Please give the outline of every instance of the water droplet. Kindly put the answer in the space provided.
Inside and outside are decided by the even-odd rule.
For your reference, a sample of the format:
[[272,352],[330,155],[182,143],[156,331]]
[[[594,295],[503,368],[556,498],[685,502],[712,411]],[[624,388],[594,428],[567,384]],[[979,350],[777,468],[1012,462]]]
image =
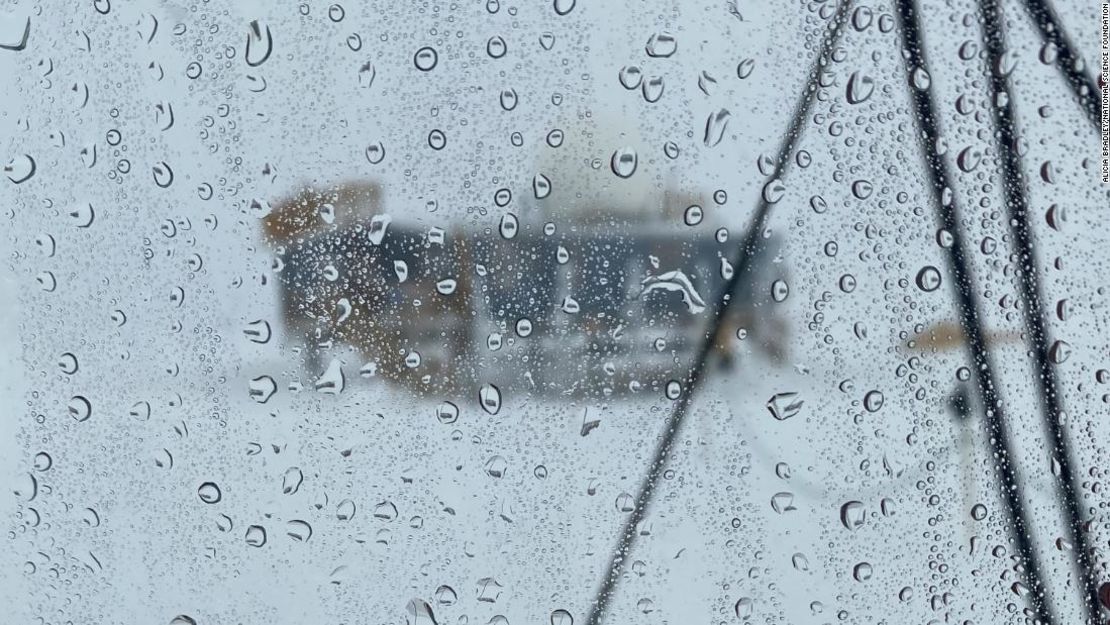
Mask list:
[[24,155],[13,157],[6,166],[2,169],[10,181],[16,184],[20,184],[30,179],[35,173],[37,168],[35,160],[29,154],[22,154]]
[[865,562],[860,562],[853,567],[853,576],[856,581],[861,582],[866,582],[872,577],[873,571],[872,564]]
[[875,88],[873,80],[859,71],[855,71],[850,76],[847,84],[846,97],[849,104],[861,104],[871,97]]
[[755,64],[755,60],[751,58],[745,58],[737,66],[737,76],[741,79],[745,79],[749,77],[754,70]]
[[38,452],[33,459],[33,465],[34,469],[41,472],[48,470],[52,467],[53,461],[52,457],[47,452]]
[[679,293],[688,310],[693,314],[700,314],[706,308],[706,303],[697,291],[689,277],[680,270],[675,270],[656,275],[649,275],[641,281],[642,289],[640,297],[643,298],[654,292],[675,292]]
[[215,504],[221,501],[222,497],[222,493],[219,487],[214,482],[204,482],[198,487],[197,494],[201,501],[207,504]]
[[723,137],[729,121],[731,117],[731,113],[726,109],[722,108],[715,113],[710,114],[706,123],[704,137],[704,144],[708,147],[714,147],[719,144]]
[[533,179],[533,188],[535,199],[543,199],[549,196],[552,190],[551,182],[546,176],[541,173],[537,173]]
[[1066,222],[1066,213],[1065,208],[1056,204],[1052,204],[1046,212],[1046,221],[1051,228],[1059,232],[1062,232]]
[[379,164],[385,159],[385,148],[381,141],[370,145],[365,150],[365,156],[368,162],[372,164]]
[[807,557],[803,553],[799,552],[793,555],[791,559],[792,565],[796,570],[804,572],[809,571],[809,562]]
[[654,34],[650,37],[645,47],[646,52],[649,57],[660,58],[667,58],[673,55],[677,49],[677,42],[675,38],[672,34],[665,32]]
[[743,620],[748,620],[752,616],[754,609],[754,600],[748,597],[742,597],[734,604],[734,611],[737,617]]
[[307,542],[312,534],[312,529],[309,523],[302,520],[292,520],[286,523],[286,534],[292,539],[298,542]]
[[695,205],[690,205],[684,213],[684,221],[687,226],[695,226],[701,223],[703,219],[703,211],[701,206]]
[[642,71],[637,65],[626,65],[619,70],[618,77],[620,83],[626,90],[633,90],[639,88],[643,79]]
[[298,467],[294,466],[288,468],[284,473],[282,477],[282,492],[287,495],[296,493],[303,482],[303,473]]
[[1048,355],[1051,362],[1058,365],[1067,361],[1072,352],[1072,348],[1068,342],[1061,340],[1056,340],[1049,349]]
[[485,470],[488,475],[494,478],[500,479],[505,475],[508,465],[507,461],[501,455],[497,455],[490,458],[485,465]]
[[491,58],[498,59],[504,56],[507,51],[507,46],[505,40],[499,36],[493,36],[487,41],[487,45],[486,47],[487,53]]
[[935,291],[940,287],[942,280],[940,272],[936,267],[930,265],[922,268],[918,273],[915,280],[918,288],[925,292],[931,292]]
[[774,511],[779,514],[784,514],[787,512],[796,510],[797,509],[793,506],[794,494],[790,492],[778,492],[773,495],[771,499],[771,506]]
[[530,336],[533,330],[532,322],[527,318],[522,318],[517,320],[515,326],[515,330],[518,336],[522,338]]
[[81,203],[70,208],[68,214],[75,226],[79,228],[87,228],[91,226],[95,218],[95,211],[90,203]]
[[392,221],[392,217],[388,215],[374,215],[371,219],[368,237],[372,245],[380,246],[387,232],[388,227]]
[[491,333],[487,338],[487,348],[491,351],[498,351],[502,346],[502,337],[500,333]]
[[369,89],[374,83],[376,76],[376,67],[372,62],[368,61],[360,67],[357,75],[360,88]]
[[439,422],[443,424],[451,424],[457,421],[459,414],[459,409],[457,405],[449,401],[444,401],[436,408],[436,417]]
[[509,88],[510,89],[505,89],[500,92],[499,99],[501,107],[506,111],[511,111],[515,109],[519,101],[518,95],[515,89]]
[[252,342],[260,344],[266,344],[270,339],[272,334],[270,324],[264,320],[257,320],[249,323],[247,327],[243,330],[244,335]]
[[57,363],[60,370],[67,375],[73,375],[78,371],[79,365],[76,357],[73,353],[66,352],[60,356]]
[[827,202],[821,195],[815,195],[810,198],[810,204],[815,213],[822,214],[827,211]]
[[665,387],[665,394],[666,398],[673,401],[678,399],[682,393],[682,384],[676,380],[669,380]]
[[873,186],[871,182],[867,180],[857,180],[852,183],[852,193],[857,199],[864,200],[870,197],[873,191]]
[[960,170],[964,172],[970,172],[976,170],[982,159],[982,152],[978,149],[972,146],[968,146],[959,152],[957,159],[957,164]]
[[732,264],[727,259],[722,257],[720,260],[720,273],[721,277],[725,280],[729,280],[733,277],[734,273],[734,268]]
[[985,505],[981,504],[975,504],[971,510],[971,515],[973,519],[977,521],[981,521],[986,518],[987,514],[987,509]]
[[30,32],[31,20],[30,15],[22,15],[23,19],[22,27],[18,26],[18,13],[10,16],[5,15],[5,31],[1,40],[0,38],[0,49],[15,51],[21,51],[25,49],[29,38]]
[[438,281],[436,285],[437,292],[443,295],[450,295],[456,292],[457,286],[457,280],[450,278],[449,278]]
[[132,405],[129,411],[129,416],[139,420],[149,420],[151,413],[151,407],[148,401],[139,401]]
[[435,599],[438,604],[446,606],[454,605],[457,601],[457,593],[451,586],[445,585],[440,585],[435,592]]
[[785,392],[773,395],[768,401],[766,406],[773,417],[781,421],[788,419],[797,415],[805,402],[799,398],[797,393],[791,392]]
[[496,602],[502,592],[503,586],[492,577],[486,577],[478,580],[476,590],[477,598],[479,602],[492,603]]
[[356,507],[353,501],[349,499],[345,499],[337,503],[336,516],[339,521],[348,521],[354,518]]
[[568,250],[561,245],[557,247],[556,256],[557,263],[560,265],[563,265],[570,261],[570,254]]
[[44,292],[54,292],[57,286],[57,282],[53,273],[48,271],[40,272],[36,277],[36,281]]
[[660,76],[652,76],[645,79],[641,85],[641,92],[645,101],[649,103],[655,103],[661,98],[665,90],[665,85],[664,78]]
[[438,62],[438,54],[435,49],[426,46],[417,50],[414,56],[414,65],[420,70],[426,72],[430,71],[435,68]]
[[91,402],[86,397],[77,395],[71,398],[67,405],[67,410],[72,418],[79,422],[83,422],[90,418],[92,410]]
[[264,27],[256,20],[250,22],[248,35],[245,50],[245,59],[248,66],[253,67],[257,67],[263,64],[271,55],[273,48],[273,39],[271,31],[268,25]]
[[435,150],[442,150],[446,145],[447,141],[445,133],[439,129],[434,129],[429,133],[427,141],[429,146]]
[[771,292],[772,298],[775,302],[780,303],[786,300],[789,295],[789,285],[783,280],[779,279],[774,281],[771,286]]
[[564,16],[570,13],[576,7],[576,0],[553,0],[553,8],[557,15]]
[[491,415],[496,415],[499,411],[501,407],[502,399],[501,393],[498,387],[492,384],[486,384],[479,390],[479,401],[480,405],[485,412]]
[[781,200],[785,194],[786,188],[783,182],[779,178],[774,178],[766,183],[762,190],[762,199],[769,204],[774,204]]
[[870,412],[877,412],[882,406],[884,402],[884,397],[881,391],[876,390],[872,390],[865,395],[863,403],[866,410]]
[[276,392],[277,386],[274,380],[269,376],[264,375],[253,379],[249,382],[249,396],[255,401],[259,403],[266,403]]
[[626,147],[618,149],[614,152],[611,158],[611,168],[614,174],[621,178],[629,178],[635,173],[638,162],[638,158],[634,149],[630,147]]
[[507,240],[515,237],[519,228],[519,223],[517,217],[511,213],[507,213],[502,218],[499,225],[499,231],[501,236]]
[[265,545],[267,537],[266,531],[261,525],[250,525],[247,529],[245,535],[245,541],[247,545],[258,548]]
[[841,506],[840,515],[841,522],[845,528],[854,531],[863,525],[865,521],[865,510],[862,502],[856,501],[849,501]]

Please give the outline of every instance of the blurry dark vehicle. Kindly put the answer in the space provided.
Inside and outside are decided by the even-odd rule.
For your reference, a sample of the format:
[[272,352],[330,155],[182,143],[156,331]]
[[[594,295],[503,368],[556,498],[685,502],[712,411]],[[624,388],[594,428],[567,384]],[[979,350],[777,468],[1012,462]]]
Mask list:
[[[320,374],[325,354],[353,347],[366,362],[359,371],[366,377],[379,377],[431,395],[470,392],[477,382],[550,394],[603,395],[661,388],[673,377],[687,371],[710,325],[711,303],[725,283],[739,236],[720,242],[712,230],[647,220],[619,225],[564,220],[525,224],[511,214],[482,226],[460,223],[425,225],[385,215],[380,188],[371,183],[353,183],[322,192],[309,189],[276,204],[262,225],[278,256],[282,314],[287,341],[301,341],[308,375]],[[736,357],[737,334],[775,362],[784,359],[784,322],[772,312],[770,284],[785,275],[777,238],[770,238],[757,255],[748,280],[741,280],[713,356],[719,364],[730,365]]]

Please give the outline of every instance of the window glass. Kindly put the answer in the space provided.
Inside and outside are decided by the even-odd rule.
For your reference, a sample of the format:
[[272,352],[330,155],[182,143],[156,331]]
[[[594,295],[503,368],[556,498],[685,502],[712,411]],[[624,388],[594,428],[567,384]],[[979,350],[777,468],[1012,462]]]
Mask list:
[[0,8],[3,257],[0,290],[4,545],[0,578],[12,623],[384,623],[481,625],[639,623],[1094,623],[1106,620],[1106,405],[1109,401],[1106,186],[1099,183],[1099,7],[1089,2],[891,1],[599,0],[356,2],[91,1],[72,6],[21,0]]

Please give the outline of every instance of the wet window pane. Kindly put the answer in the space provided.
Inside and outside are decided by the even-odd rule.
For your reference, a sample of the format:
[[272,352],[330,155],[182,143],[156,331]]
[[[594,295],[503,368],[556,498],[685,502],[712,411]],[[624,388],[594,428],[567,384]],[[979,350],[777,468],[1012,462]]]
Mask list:
[[482,625],[640,623],[1098,623],[1107,620],[1106,407],[1110,402],[1107,187],[1099,182],[1101,93],[1099,6],[1071,0],[710,1],[218,2],[88,0],[72,7],[20,0],[0,9],[3,259],[0,281],[3,506],[2,595],[13,623],[382,623]]

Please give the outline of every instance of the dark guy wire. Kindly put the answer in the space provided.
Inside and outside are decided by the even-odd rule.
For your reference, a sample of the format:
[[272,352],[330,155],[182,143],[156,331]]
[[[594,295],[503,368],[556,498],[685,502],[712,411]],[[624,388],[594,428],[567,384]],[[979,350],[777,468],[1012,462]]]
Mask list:
[[1021,266],[1017,273],[1024,304],[1024,317],[1028,338],[1031,342],[1036,372],[1035,381],[1040,397],[1044,423],[1058,468],[1057,497],[1066,517],[1068,537],[1073,545],[1074,564],[1090,624],[1100,623],[1097,590],[1091,558],[1092,551],[1087,534],[1081,530],[1083,519],[1077,499],[1078,485],[1073,467],[1068,438],[1060,423],[1064,413],[1054,367],[1049,358],[1051,339],[1046,328],[1045,311],[1038,276],[1039,261],[1030,224],[1026,188],[1021,155],[1017,148],[1017,123],[1008,76],[1002,64],[1006,41],[999,0],[979,0],[983,23],[983,35],[988,64],[988,80],[990,88],[997,149],[1001,167],[1003,195],[1008,214],[1014,250]]
[[1048,603],[1040,567],[1031,540],[1030,526],[1022,502],[1022,493],[1015,471],[1013,454],[1004,411],[996,386],[992,361],[987,350],[979,306],[954,199],[950,198],[952,187],[947,164],[934,148],[938,143],[940,134],[931,90],[914,79],[915,72],[928,72],[916,3],[912,0],[896,0],[895,4],[904,40],[908,87],[921,137],[922,149],[931,183],[931,190],[940,224],[952,237],[951,245],[946,248],[954,294],[958,301],[961,324],[964,331],[982,399],[988,444],[996,471],[1000,494],[1006,510],[1012,535],[1029,589],[1024,597],[1040,622],[1048,624],[1056,623]]
[[[750,278],[752,262],[765,242],[763,236],[773,204],[765,189],[761,196],[751,223],[737,252],[732,276],[713,301],[709,324],[681,396],[676,401],[641,485],[634,509],[623,525],[613,556],[601,581],[585,625],[599,625],[614,591],[625,561],[633,546],[638,527],[649,509],[656,486],[667,463],[670,451],[688,412],[690,403],[704,375],[706,365],[714,344],[721,332],[733,294],[743,278]],[[842,32],[852,0],[841,0],[834,16],[827,25],[820,48],[793,114],[790,125],[780,146],[770,180],[781,179],[799,138],[818,89],[818,78]]]
[[1043,40],[1054,47],[1055,63],[1069,85],[1089,119],[1096,129],[1100,127],[1102,106],[1106,105],[1101,100],[1101,92],[1095,80],[1087,70],[1084,62],[1071,43],[1063,26],[1048,0],[1023,0],[1023,4],[1039,31]]

